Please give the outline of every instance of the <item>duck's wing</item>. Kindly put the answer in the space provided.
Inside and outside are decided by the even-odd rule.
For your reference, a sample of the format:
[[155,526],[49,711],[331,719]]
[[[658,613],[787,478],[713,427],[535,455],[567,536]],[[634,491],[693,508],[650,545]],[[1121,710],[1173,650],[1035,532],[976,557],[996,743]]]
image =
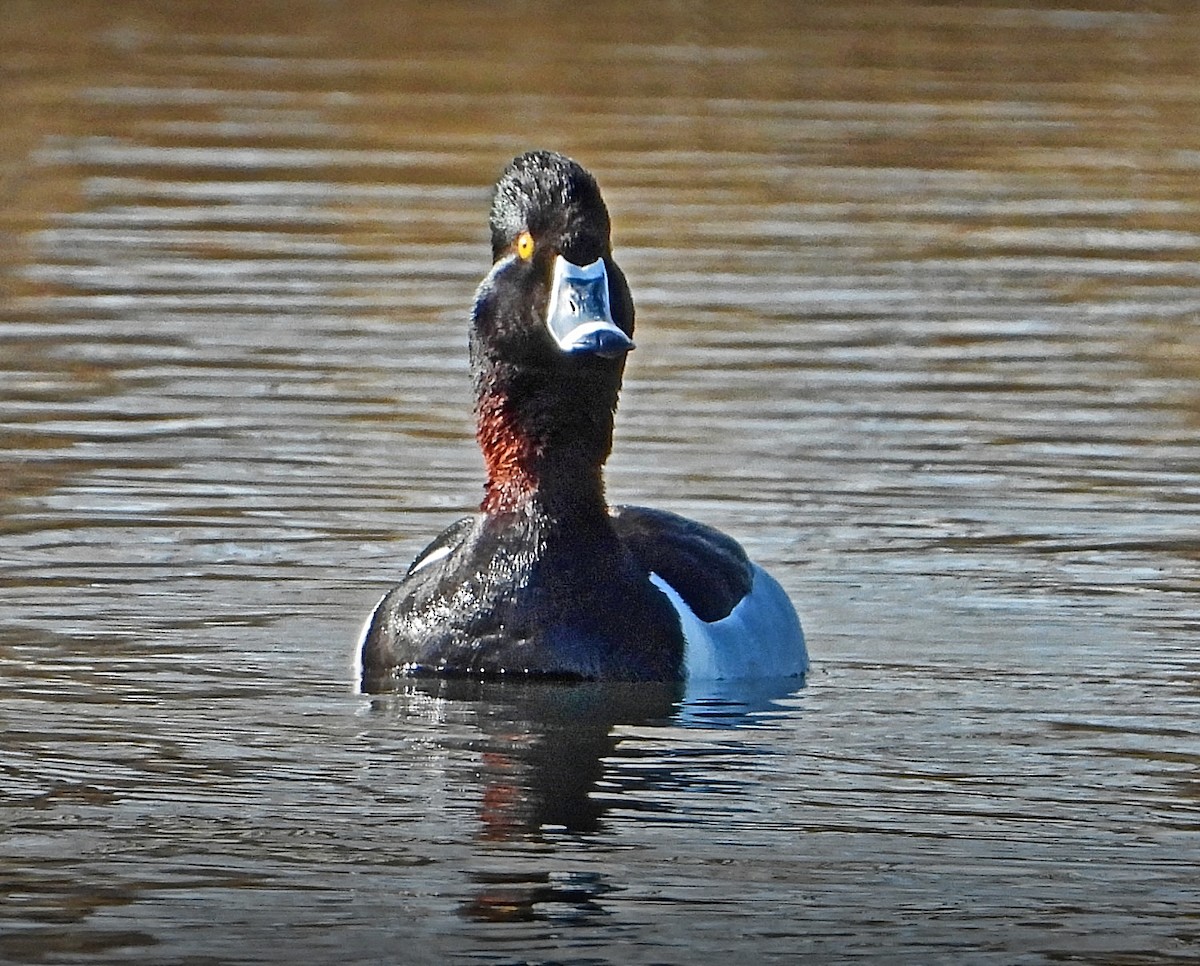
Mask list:
[[468,516],[460,519],[445,529],[418,554],[410,565],[406,573],[406,578],[426,566],[451,554],[461,546],[476,523],[478,516]]
[[694,681],[744,680],[803,676],[809,664],[800,621],[785,591],[770,575],[749,560],[741,546],[722,532],[668,512],[636,507],[615,508],[613,525],[635,558],[649,571],[649,579],[674,605],[685,639],[685,667],[690,689]]
[[718,530],[668,511],[634,506],[612,507],[612,521],[617,534],[636,559],[649,571],[668,584],[701,620],[710,623],[723,619],[750,593],[754,577],[753,566],[739,542]]

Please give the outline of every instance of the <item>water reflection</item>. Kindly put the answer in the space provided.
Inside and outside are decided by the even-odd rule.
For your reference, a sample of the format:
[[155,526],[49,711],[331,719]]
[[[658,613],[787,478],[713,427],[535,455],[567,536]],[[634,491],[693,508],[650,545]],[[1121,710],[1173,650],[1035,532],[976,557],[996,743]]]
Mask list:
[[[399,727],[416,722],[443,721],[448,717],[467,718],[477,728],[476,736],[457,743],[452,754],[463,774],[449,778],[477,807],[475,839],[489,850],[521,843],[538,843],[561,833],[594,834],[602,828],[606,802],[596,794],[614,755],[621,755],[618,727],[660,727],[675,712],[682,688],[667,684],[589,684],[478,682],[433,679],[405,682],[394,696],[372,699],[373,708]],[[603,914],[597,899],[615,887],[599,872],[551,871],[540,865],[502,860],[497,866],[474,869],[457,913],[464,918],[488,922],[528,922],[546,920],[571,923]],[[444,740],[454,732],[442,732],[436,740]]]
[[[464,918],[495,922],[573,922],[608,914],[601,898],[628,886],[607,873],[585,868],[554,868],[536,860],[540,850],[576,836],[594,836],[613,831],[605,815],[616,809],[624,822],[637,815],[685,825],[721,806],[705,798],[736,799],[754,794],[750,784],[738,779],[734,762],[742,755],[762,766],[764,750],[751,741],[724,738],[716,749],[707,745],[714,733],[751,725],[762,727],[767,712],[783,713],[775,702],[798,687],[796,679],[702,688],[670,684],[509,682],[420,679],[403,682],[395,693],[370,698],[371,714],[390,728],[420,735],[421,742],[446,758],[445,790],[474,812],[474,836],[486,861],[469,870],[467,892],[457,911]],[[698,730],[696,743],[671,741],[679,727]],[[672,802],[689,802],[677,811]]]
[[[478,838],[482,841],[536,840],[548,832],[597,833],[604,825],[605,810],[614,805],[630,810],[656,797],[647,788],[683,787],[686,768],[675,769],[670,753],[650,760],[633,738],[644,731],[678,727],[722,731],[769,726],[770,715],[795,714],[778,703],[800,686],[795,678],[689,685],[662,683],[621,684],[617,683],[478,682],[456,679],[420,678],[403,681],[393,694],[371,697],[372,713],[400,729],[420,725],[426,742],[447,742],[449,752],[469,752],[469,769],[461,779],[478,787]],[[457,730],[429,731],[428,726],[455,720],[472,728],[473,736],[464,740]],[[646,786],[639,793],[629,782],[635,778]],[[636,769],[621,767],[636,760]]]
[[484,682],[432,679],[404,681],[395,694],[372,700],[372,707],[403,728],[405,720],[438,721],[448,717],[470,721],[480,734],[454,750],[471,752],[469,781],[477,786],[479,839],[497,842],[540,836],[547,827],[585,834],[599,831],[605,806],[595,793],[606,769],[605,762],[620,750],[621,739],[616,727],[662,726],[673,717],[683,689],[675,684],[585,684]]
[[786,677],[723,681],[689,681],[676,720],[685,727],[730,728],[745,726],[762,727],[771,717],[795,713],[795,707],[786,708],[781,704],[781,700],[795,695],[806,683],[806,678]]
[[569,873],[557,875],[550,873],[497,873],[478,872],[471,877],[478,888],[476,894],[460,906],[459,913],[465,918],[487,922],[531,922],[541,920],[568,925],[578,925],[587,920],[605,916],[606,911],[598,899],[618,889],[601,873]]

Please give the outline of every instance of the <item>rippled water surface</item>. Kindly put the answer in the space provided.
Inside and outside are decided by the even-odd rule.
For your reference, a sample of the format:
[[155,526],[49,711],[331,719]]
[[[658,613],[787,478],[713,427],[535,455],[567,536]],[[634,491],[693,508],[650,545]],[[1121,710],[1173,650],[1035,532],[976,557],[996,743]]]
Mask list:
[[[1200,14],[1191,2],[972,3],[521,4],[8,2],[0,19],[0,769],[0,961],[54,963],[376,962],[722,964],[737,962],[1157,963],[1200,959],[1200,330]],[[375,698],[354,693],[349,654],[361,619],[428,537],[479,502],[482,466],[472,439],[464,318],[486,261],[488,187],[509,156],[533,145],[563,149],[593,168],[604,187],[640,315],[609,476],[610,497],[695,515],[732,533],[782,580],[803,614],[815,666],[806,683],[688,696],[654,688],[422,686]]]

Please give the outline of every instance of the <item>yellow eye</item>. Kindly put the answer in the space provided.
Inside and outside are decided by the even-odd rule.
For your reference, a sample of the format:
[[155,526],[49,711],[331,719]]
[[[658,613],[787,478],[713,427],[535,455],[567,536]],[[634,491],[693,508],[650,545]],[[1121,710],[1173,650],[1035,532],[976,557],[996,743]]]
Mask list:
[[531,234],[527,231],[520,233],[516,241],[516,252],[522,259],[527,260],[532,257],[535,247],[535,243]]

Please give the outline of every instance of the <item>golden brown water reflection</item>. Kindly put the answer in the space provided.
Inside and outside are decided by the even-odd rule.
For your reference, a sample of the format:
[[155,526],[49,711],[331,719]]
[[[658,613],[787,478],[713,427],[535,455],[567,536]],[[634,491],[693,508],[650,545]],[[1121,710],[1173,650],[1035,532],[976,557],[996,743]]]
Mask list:
[[[1195,859],[1199,825],[1200,423],[1200,10],[1188,2],[561,5],[7,2],[0,17],[0,473],[1,846],[0,960],[20,962],[796,962],[1167,962],[1200,955]],[[609,482],[613,499],[667,507],[721,525],[779,575],[803,613],[816,669],[804,689],[693,695],[621,689],[421,688],[372,700],[352,693],[349,648],[366,609],[427,538],[478,500],[481,464],[471,441],[464,316],[486,261],[487,188],[509,155],[535,145],[568,150],[598,173],[640,313]]]

